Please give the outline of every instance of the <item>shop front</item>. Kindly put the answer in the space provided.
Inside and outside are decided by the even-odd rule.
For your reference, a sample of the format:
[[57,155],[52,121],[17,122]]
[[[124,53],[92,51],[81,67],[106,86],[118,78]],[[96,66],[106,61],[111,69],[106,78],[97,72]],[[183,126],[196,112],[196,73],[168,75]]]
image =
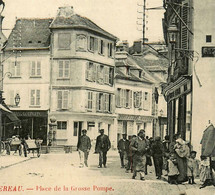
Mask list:
[[17,134],[19,134],[21,138],[26,138],[29,134],[32,140],[33,139],[39,139],[43,140],[42,144],[46,145],[47,143],[47,137],[48,119],[48,112],[47,110],[45,111],[13,111],[20,120],[20,125],[16,126],[15,124],[14,126],[14,130],[15,130]]
[[168,114],[167,118],[168,126],[168,131],[167,131],[170,136],[171,140],[172,140],[174,134],[180,134],[182,138],[183,139],[187,141],[191,141],[191,135],[192,113],[192,90],[191,77],[181,77],[179,80],[165,88],[164,92],[167,100],[167,104]]

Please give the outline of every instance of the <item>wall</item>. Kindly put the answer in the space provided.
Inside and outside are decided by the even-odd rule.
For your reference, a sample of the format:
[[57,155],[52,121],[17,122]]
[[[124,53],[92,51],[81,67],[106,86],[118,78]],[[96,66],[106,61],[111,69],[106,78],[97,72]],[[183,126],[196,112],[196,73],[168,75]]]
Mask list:
[[[215,20],[214,22],[215,14],[214,10],[215,8],[215,2],[211,0],[207,0],[203,2],[201,1],[194,1],[194,46],[195,56],[200,57],[196,64],[194,58],[193,65],[196,70],[198,76],[202,85],[201,88],[196,78],[195,73],[193,73],[193,100],[192,133],[192,142],[194,146],[194,150],[198,150],[198,155],[200,155],[200,143],[202,136],[203,132],[208,124],[209,120],[215,124],[214,104],[215,100],[215,84],[214,80],[215,72],[215,57],[206,57],[202,58],[201,55],[202,51],[201,50],[203,46],[215,46]],[[212,35],[212,43],[206,43],[206,35]],[[198,56],[196,52],[198,52]]]

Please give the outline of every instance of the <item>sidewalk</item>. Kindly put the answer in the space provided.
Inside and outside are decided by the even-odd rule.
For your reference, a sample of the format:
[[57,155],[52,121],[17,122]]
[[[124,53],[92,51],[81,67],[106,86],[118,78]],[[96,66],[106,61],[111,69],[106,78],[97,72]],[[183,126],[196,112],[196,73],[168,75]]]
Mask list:
[[32,159],[32,155],[27,156],[29,157],[19,156],[18,152],[17,154],[16,152],[14,155],[12,151],[11,155],[8,155],[4,154],[0,155],[0,170],[6,168],[10,167],[17,164],[27,161],[31,159]]

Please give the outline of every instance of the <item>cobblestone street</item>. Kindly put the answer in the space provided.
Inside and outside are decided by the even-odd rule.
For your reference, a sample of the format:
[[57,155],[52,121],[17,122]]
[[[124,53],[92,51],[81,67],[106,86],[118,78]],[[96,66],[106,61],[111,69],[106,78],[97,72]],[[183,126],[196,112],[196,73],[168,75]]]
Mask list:
[[[98,159],[98,155],[94,154],[90,154],[89,159],[89,168],[79,168],[78,152],[74,152],[71,154],[51,154],[43,155],[39,158],[32,158],[26,162],[20,163],[10,167],[1,169],[1,189],[5,186],[11,186],[15,187],[22,186],[23,191],[14,193],[15,194],[39,194],[47,194],[102,194],[130,194],[145,195],[143,194],[152,195],[172,195],[183,194],[188,189],[192,189],[190,194],[194,193],[196,195],[200,192],[199,185],[190,185],[186,184],[182,185],[170,185],[164,180],[156,180],[154,173],[153,167],[149,167],[149,173],[146,177],[146,181],[140,181],[138,177],[134,180],[131,179],[133,173],[125,173],[124,169],[120,168],[120,164],[118,154],[115,150],[108,153],[108,161],[107,168],[103,168],[101,169],[97,168]],[[212,187],[210,187],[201,190],[201,194],[205,193],[209,194],[210,189],[212,193]],[[7,194],[9,193],[4,191],[0,194]],[[7,176],[13,173],[13,177],[9,177]]]

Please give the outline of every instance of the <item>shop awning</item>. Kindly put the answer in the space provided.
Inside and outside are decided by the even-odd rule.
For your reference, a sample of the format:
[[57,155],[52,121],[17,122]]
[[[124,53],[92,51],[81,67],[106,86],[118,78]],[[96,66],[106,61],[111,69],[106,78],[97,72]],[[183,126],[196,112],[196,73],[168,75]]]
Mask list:
[[11,122],[19,122],[20,121],[16,115],[15,113],[14,113],[3,105],[1,103],[0,106],[0,110],[3,112],[1,113],[8,117]]

